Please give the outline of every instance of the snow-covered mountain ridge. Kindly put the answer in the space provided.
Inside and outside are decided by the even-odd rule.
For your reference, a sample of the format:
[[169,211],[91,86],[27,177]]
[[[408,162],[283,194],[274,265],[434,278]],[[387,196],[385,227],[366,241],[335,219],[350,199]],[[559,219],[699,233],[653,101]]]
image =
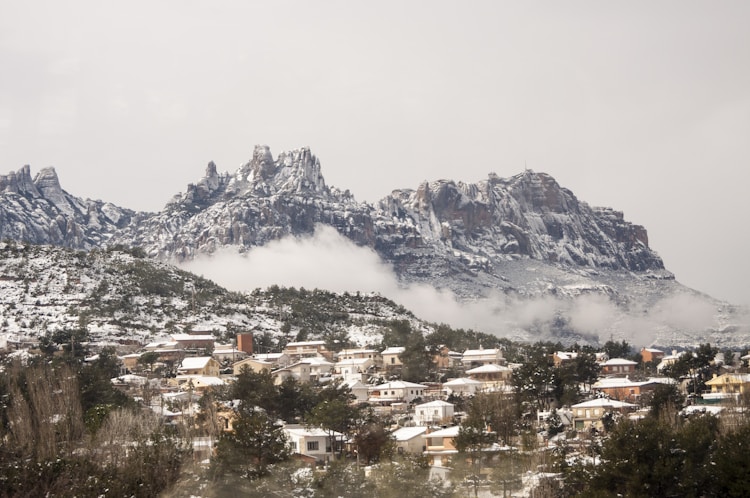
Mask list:
[[[115,246],[138,247],[153,259],[179,262],[229,249],[242,253],[288,236],[307,237],[323,224],[359,246],[369,248],[392,267],[401,285],[422,284],[451,291],[460,301],[487,300],[487,306],[506,311],[520,300],[544,300],[560,317],[575,311],[584,296],[598,296],[606,300],[608,321],[582,327],[570,320],[562,327],[559,319],[541,318],[542,324],[512,326],[514,337],[531,337],[564,334],[564,338],[609,337],[629,339],[639,335],[638,343],[693,344],[712,337],[716,342],[739,341],[747,327],[737,309],[680,285],[649,246],[646,228],[626,221],[622,213],[609,208],[591,207],[546,174],[528,170],[506,179],[493,174],[475,184],[442,180],[421,183],[416,189],[398,189],[375,204],[357,202],[350,192],[326,185],[319,160],[306,148],[282,153],[274,159],[268,147],[256,146],[251,158],[234,173],[220,173],[211,162],[202,178],[171,199],[160,213],[138,213],[103,202],[78,199],[62,190],[53,168],[44,169],[32,179],[28,167],[0,178],[0,238],[88,250]],[[676,320],[642,323],[643,316],[662,315],[665,302],[689,301],[712,317],[696,325]]]

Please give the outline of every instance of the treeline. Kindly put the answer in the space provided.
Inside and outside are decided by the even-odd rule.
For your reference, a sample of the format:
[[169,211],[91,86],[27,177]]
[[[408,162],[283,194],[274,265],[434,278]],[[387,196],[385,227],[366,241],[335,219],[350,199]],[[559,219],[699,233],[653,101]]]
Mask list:
[[[750,421],[744,413],[734,416],[728,414],[717,417],[710,414],[680,415],[678,411],[679,406],[672,403],[665,403],[660,410],[654,410],[642,420],[623,419],[616,423],[603,435],[591,434],[588,449],[584,455],[576,458],[568,458],[568,449],[564,447],[559,451],[559,469],[564,477],[564,485],[560,496],[607,497],[673,496],[678,497],[750,497]],[[742,411],[748,410],[748,406],[741,406]]]

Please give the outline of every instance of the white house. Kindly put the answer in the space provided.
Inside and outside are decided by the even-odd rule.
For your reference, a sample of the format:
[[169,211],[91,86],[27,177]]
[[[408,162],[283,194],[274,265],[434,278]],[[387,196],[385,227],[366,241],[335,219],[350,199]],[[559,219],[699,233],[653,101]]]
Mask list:
[[512,372],[511,368],[503,365],[491,364],[487,364],[466,371],[466,374],[472,379],[482,383],[482,389],[488,391],[493,391],[502,390],[510,383]]
[[329,376],[333,370],[334,364],[323,357],[319,356],[315,357],[310,357],[300,360],[300,363],[306,363],[309,367],[310,381],[316,381],[325,376]]
[[275,385],[281,385],[286,377],[295,377],[299,382],[308,383],[311,381],[310,364],[304,361],[295,363],[286,367],[275,370],[272,373]]
[[[345,439],[344,435],[335,431],[331,434],[329,432],[321,428],[306,427],[298,424],[287,424],[283,429],[288,439],[292,452],[307,456],[312,457],[321,462],[329,461],[334,454],[338,450],[338,446],[343,444]],[[331,435],[333,436],[333,441],[331,441]],[[334,446],[330,446],[333,442]]]
[[382,354],[376,350],[360,348],[361,349],[344,349],[338,352],[337,357],[339,362],[344,360],[359,359],[370,359],[377,368],[382,368],[383,364]]
[[485,349],[481,348],[476,350],[465,350],[462,356],[462,362],[465,368],[472,368],[484,365],[505,365],[505,360],[501,349],[494,348],[490,349]]
[[602,419],[605,414],[616,411],[623,413],[627,411],[631,411],[637,408],[637,405],[625,402],[603,398],[598,398],[571,406],[575,429],[580,430],[588,429],[592,427],[602,431],[603,427]]
[[346,359],[342,359],[334,365],[334,371],[335,375],[340,377],[345,380],[354,379],[359,380],[363,380],[367,374],[368,370],[374,369],[374,363],[372,359],[368,358],[350,358]]
[[285,353],[267,353],[263,354],[254,354],[253,357],[257,360],[266,362],[272,364],[274,368],[282,368],[287,366],[292,363],[291,358]]
[[415,406],[414,420],[416,424],[422,426],[439,425],[443,425],[451,422],[454,414],[454,404],[443,401],[437,400]]
[[351,393],[354,397],[356,402],[361,403],[367,402],[369,397],[369,389],[367,385],[358,380],[354,379],[344,380],[342,385],[346,386],[350,389]]
[[392,434],[398,454],[404,453],[421,455],[425,448],[424,435],[428,429],[426,426],[418,426],[414,427],[402,427],[394,431]]
[[471,396],[482,389],[483,383],[477,380],[469,378],[457,378],[446,382],[442,386],[443,392],[447,395],[453,394],[459,396]]
[[369,388],[369,402],[387,403],[410,402],[417,398],[422,397],[427,386],[419,384],[402,381],[399,380],[386,383]]

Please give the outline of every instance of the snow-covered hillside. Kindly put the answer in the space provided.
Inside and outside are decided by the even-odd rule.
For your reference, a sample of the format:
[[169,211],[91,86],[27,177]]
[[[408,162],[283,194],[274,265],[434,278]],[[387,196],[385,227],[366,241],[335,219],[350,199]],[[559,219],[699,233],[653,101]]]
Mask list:
[[[409,320],[417,331],[428,327],[406,310],[381,296],[340,294],[278,288],[246,294],[227,291],[210,281],[161,262],[145,258],[137,251],[107,250],[75,251],[58,247],[2,242],[0,249],[0,342],[34,343],[41,336],[60,330],[86,328],[90,341],[112,343],[144,343],[166,338],[173,333],[198,330],[231,340],[236,332],[251,331],[272,341],[294,340],[303,328],[310,338],[336,338],[349,341],[354,345],[376,344],[381,340],[383,327],[391,320]],[[317,303],[308,311],[304,303]]]

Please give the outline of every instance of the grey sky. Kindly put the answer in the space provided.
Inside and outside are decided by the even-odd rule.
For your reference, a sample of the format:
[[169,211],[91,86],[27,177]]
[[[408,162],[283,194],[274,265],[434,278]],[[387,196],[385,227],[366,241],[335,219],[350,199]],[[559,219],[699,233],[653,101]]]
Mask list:
[[250,157],[254,144],[270,144],[273,153],[308,145],[320,159],[327,184],[350,189],[359,200],[375,201],[396,188],[416,188],[421,181],[442,178],[476,182],[492,171],[507,177],[528,168],[549,173],[584,201],[624,211],[626,219],[647,227],[651,244],[682,283],[736,303],[750,304],[750,249],[748,178],[750,147],[750,2],[534,2],[174,1],[25,1],[0,0],[0,173],[31,164],[33,173],[46,166],[55,165],[64,188],[74,195],[105,199],[133,209],[158,210],[188,183],[198,181],[210,159],[223,171],[233,171]]

